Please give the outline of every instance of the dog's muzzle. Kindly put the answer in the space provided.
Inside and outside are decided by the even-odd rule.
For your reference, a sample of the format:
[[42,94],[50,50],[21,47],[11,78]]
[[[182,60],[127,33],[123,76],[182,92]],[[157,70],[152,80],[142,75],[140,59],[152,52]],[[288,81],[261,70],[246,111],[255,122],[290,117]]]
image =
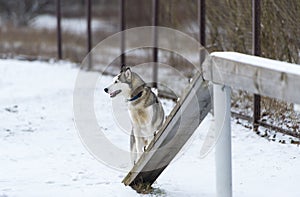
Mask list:
[[117,90],[113,92],[109,93],[108,90],[108,88],[105,88],[104,91],[109,94],[111,98],[115,97],[116,95],[122,92],[122,90]]

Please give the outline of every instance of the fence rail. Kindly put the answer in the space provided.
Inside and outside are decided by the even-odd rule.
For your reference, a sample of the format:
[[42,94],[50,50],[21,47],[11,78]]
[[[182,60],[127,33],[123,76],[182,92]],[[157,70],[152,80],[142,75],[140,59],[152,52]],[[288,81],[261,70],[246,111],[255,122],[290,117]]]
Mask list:
[[215,155],[216,159],[216,174],[217,196],[220,197],[232,197],[232,175],[231,152],[231,129],[230,110],[231,106],[230,99],[230,87],[232,88],[239,89],[253,93],[258,94],[296,103],[300,103],[300,65],[296,65],[264,58],[257,57],[233,52],[219,52],[211,54],[211,59],[203,64],[203,75],[205,80],[213,81],[214,85],[214,105],[215,131],[220,134],[216,146],[216,151]]
[[232,52],[216,52],[211,54],[211,63],[204,64],[204,78],[213,82],[226,85],[238,89],[245,90],[245,91],[286,101],[296,103],[300,103],[300,65],[292,64],[264,58]]

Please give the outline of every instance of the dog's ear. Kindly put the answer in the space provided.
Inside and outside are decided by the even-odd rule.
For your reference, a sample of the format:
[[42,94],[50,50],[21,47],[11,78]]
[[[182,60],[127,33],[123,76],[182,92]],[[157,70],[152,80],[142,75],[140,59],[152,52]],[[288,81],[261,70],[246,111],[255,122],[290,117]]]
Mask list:
[[127,68],[128,67],[124,64],[122,64],[121,69],[120,73],[121,72],[125,72]]
[[128,66],[125,71],[125,76],[126,80],[130,82],[131,80],[132,72],[131,74],[131,70]]

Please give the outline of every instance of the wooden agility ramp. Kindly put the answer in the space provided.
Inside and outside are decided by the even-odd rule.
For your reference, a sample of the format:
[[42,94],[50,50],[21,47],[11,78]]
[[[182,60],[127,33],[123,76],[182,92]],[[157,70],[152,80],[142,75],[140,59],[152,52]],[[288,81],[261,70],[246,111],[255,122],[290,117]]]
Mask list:
[[126,185],[136,189],[142,185],[146,185],[151,186],[158,177],[169,164],[192,135],[211,109],[211,97],[208,82],[203,80],[202,76],[199,72],[186,89],[186,91],[179,100],[161,128],[152,141],[145,152],[142,155],[138,161],[127,175],[122,182]]

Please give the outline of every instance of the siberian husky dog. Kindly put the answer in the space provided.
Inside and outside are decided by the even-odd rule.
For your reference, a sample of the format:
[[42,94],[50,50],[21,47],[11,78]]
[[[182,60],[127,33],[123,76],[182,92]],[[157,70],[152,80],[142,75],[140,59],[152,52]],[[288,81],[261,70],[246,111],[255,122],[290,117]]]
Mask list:
[[113,83],[108,87],[103,90],[109,94],[111,98],[121,95],[125,97],[126,102],[128,103],[128,107],[129,115],[131,120],[132,128],[130,139],[131,160],[134,165],[138,159],[154,137],[156,131],[162,126],[164,119],[164,112],[161,103],[157,97],[152,91],[146,84],[139,75],[134,72],[132,72],[130,68],[123,65],[119,74],[113,78]]

